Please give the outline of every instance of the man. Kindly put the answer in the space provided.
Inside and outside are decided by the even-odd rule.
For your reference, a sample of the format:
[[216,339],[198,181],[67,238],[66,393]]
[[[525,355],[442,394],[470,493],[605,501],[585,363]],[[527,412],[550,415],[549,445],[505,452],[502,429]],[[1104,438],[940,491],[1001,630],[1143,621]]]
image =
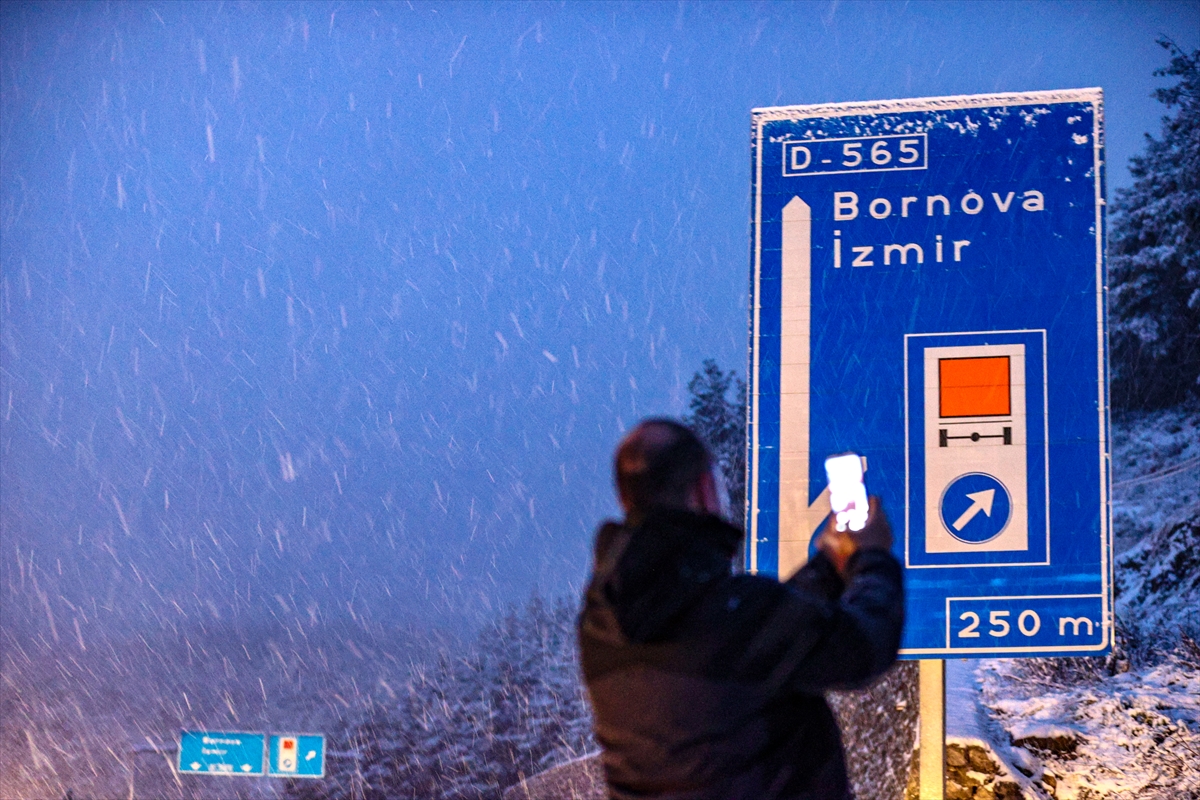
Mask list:
[[721,506],[710,453],[690,430],[671,420],[651,419],[641,422],[621,443],[615,457],[616,484],[626,521],[602,526],[596,537],[594,569],[580,618],[582,662],[611,798],[618,800],[665,798],[672,800],[841,800],[851,798],[837,725],[822,695],[827,689],[863,687],[895,661],[903,619],[902,569],[890,552],[891,533],[877,498],[871,498],[867,526],[856,534],[827,527],[818,541],[819,553],[786,582],[732,572],[731,561],[741,553],[742,532],[719,517]]

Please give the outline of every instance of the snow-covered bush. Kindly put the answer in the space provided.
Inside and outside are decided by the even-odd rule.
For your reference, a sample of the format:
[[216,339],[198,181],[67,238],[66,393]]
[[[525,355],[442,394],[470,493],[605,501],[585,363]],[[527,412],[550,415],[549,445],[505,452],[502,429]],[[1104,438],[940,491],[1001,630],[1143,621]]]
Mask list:
[[856,797],[883,800],[902,797],[907,784],[916,740],[919,704],[917,663],[908,661],[897,663],[875,685],[858,691],[829,693],[828,698],[841,730],[849,778]]
[[419,797],[423,800],[492,800],[521,779],[593,749],[590,714],[578,668],[574,605],[564,600],[549,603],[536,596],[521,611],[511,610],[485,627],[467,652],[444,652],[432,663],[414,668],[399,701],[349,725],[332,741],[329,777],[318,785],[298,782],[288,787],[288,797],[299,799],[364,800]]
[[1131,621],[1142,635],[1153,630],[1159,637],[1175,638],[1169,634],[1183,632],[1200,639],[1200,506],[1195,506],[1187,515],[1165,525],[1121,556],[1116,565],[1117,612],[1120,617]]

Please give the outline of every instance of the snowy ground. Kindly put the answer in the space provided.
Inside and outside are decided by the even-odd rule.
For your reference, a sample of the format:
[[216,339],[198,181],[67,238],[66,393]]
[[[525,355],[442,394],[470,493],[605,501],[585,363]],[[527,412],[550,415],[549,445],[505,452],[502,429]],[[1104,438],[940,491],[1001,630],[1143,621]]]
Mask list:
[[[1103,668],[1074,675],[1026,666],[1018,661],[990,660],[980,664],[978,671],[984,705],[1013,744],[1010,754],[1016,768],[1029,776],[1027,790],[1035,796],[1072,800],[1151,798],[1174,800],[1200,797],[1200,647],[1189,652],[1182,650],[1157,663],[1109,676]],[[1053,776],[1048,782],[1043,776],[1048,772]]]
[[1113,425],[1114,503],[1118,625],[1123,628],[1119,650],[1109,659],[982,660],[966,670],[965,692],[975,694],[979,712],[975,728],[1018,773],[1026,796],[1064,800],[1200,799],[1200,647],[1182,632],[1189,629],[1194,637],[1200,605],[1200,412],[1194,408],[1125,417]]

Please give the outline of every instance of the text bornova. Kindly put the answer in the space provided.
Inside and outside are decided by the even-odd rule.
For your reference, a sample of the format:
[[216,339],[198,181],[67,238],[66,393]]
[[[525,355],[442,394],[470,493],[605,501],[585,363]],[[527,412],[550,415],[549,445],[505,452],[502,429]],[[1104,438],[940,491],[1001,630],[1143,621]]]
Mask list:
[[[864,204],[855,191],[833,192],[834,221],[848,221],[858,219],[863,211],[873,219],[884,220],[894,216],[905,218],[920,216],[931,217],[951,215],[952,198],[941,194],[901,197],[894,200],[877,196]],[[910,242],[879,245],[847,246],[851,267],[891,266],[894,260],[900,265],[907,265],[911,256],[917,264],[925,264],[926,247],[919,243]],[[937,234],[931,248],[933,261],[938,264],[951,259],[955,262],[963,261],[965,249],[972,243],[966,239],[944,241],[942,234]],[[983,195],[970,191],[959,197],[956,205],[961,212],[971,216],[983,213],[989,204]],[[1043,192],[1025,189],[1020,195],[1019,206],[1022,211],[1035,213],[1046,210]],[[1005,193],[989,192],[996,213],[1005,214],[1016,211],[1017,192],[1009,191]],[[843,244],[840,230],[835,230],[833,242],[834,268],[843,267]]]

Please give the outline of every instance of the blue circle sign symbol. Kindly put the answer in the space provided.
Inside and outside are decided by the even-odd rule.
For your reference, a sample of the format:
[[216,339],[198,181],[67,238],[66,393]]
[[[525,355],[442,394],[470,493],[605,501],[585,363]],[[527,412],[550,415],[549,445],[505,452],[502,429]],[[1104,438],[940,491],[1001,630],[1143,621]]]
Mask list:
[[940,505],[941,520],[947,531],[956,539],[968,544],[982,544],[995,538],[1004,530],[1011,516],[1011,502],[1009,493],[1004,485],[993,476],[983,473],[968,473],[953,480],[942,494]]

